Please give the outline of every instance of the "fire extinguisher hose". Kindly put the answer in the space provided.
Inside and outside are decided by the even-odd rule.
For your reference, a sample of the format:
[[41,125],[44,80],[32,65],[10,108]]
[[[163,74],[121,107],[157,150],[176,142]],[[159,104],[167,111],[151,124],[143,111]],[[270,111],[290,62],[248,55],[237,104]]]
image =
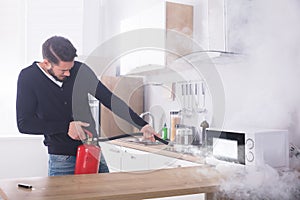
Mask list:
[[[103,142],[113,140],[127,137],[142,136],[143,136],[143,133],[141,132],[137,132],[135,133],[127,133],[120,135],[104,138],[103,137],[99,137],[98,140],[99,142]],[[170,144],[169,143],[169,142],[155,135],[154,136],[155,140],[156,140],[166,145]]]

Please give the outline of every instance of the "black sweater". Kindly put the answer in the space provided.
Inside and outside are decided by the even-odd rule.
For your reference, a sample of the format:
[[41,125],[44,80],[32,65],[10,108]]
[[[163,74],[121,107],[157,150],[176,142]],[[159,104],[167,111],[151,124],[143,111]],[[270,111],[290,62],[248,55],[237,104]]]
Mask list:
[[17,111],[17,122],[18,128],[21,133],[32,134],[43,134],[45,138],[44,143],[48,148],[48,154],[71,155],[76,155],[77,148],[82,142],[71,138],[67,135],[70,121],[78,120],[90,123],[89,130],[96,135],[95,124],[89,105],[88,94],[90,94],[97,98],[101,103],[116,114],[139,129],[148,123],[141,118],[123,101],[115,95],[106,87],[98,79],[94,72],[85,64],[76,61],[73,67],[70,71],[70,75],[61,88],[45,75],[38,66],[36,62],[21,71],[18,78],[16,107]]

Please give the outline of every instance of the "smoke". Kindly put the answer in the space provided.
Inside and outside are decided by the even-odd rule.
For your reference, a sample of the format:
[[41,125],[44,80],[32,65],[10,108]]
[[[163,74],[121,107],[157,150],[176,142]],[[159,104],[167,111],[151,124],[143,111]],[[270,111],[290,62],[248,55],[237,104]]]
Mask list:
[[227,1],[228,23],[228,43],[231,50],[238,51],[246,55],[247,59],[244,63],[233,64],[229,67],[220,69],[224,79],[224,85],[226,92],[227,111],[225,127],[234,128],[238,127],[279,128],[290,129],[290,141],[297,141],[296,145],[300,146],[300,114],[300,93],[298,87],[300,80],[300,27],[298,26],[300,17],[300,1],[296,0],[250,0],[246,1]]
[[247,199],[256,200],[293,200],[300,199],[300,173],[296,171],[280,172],[274,169],[267,165],[262,166],[258,167],[236,168],[230,167],[224,165],[219,165],[217,168],[222,174],[226,174],[228,178],[220,185],[219,191],[216,195],[216,199],[220,199],[224,198],[228,199],[249,200]]
[[[300,0],[248,0],[246,1],[227,1],[228,27],[228,40],[229,50],[243,53],[247,58],[241,63],[232,63],[218,67],[224,83],[226,98],[226,116],[224,129],[236,129],[240,127],[261,128],[272,128],[289,129],[290,143],[300,146],[300,93],[299,89],[300,81],[300,28],[299,24],[300,16]],[[274,200],[281,199],[300,199],[300,172],[295,170],[300,168],[300,159],[293,156],[290,161],[291,165],[290,171],[286,172],[278,171],[267,165],[250,168],[235,168],[231,165],[226,167],[222,165],[216,166],[221,173],[228,175],[226,180],[220,186],[220,190],[217,196],[232,199],[270,199]]]

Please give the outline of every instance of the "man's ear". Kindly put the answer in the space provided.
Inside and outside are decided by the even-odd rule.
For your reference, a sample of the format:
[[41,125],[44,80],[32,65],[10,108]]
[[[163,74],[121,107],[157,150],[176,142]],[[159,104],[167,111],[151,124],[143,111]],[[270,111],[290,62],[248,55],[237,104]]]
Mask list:
[[43,62],[43,64],[48,70],[51,69],[51,63],[47,60],[49,59],[43,59],[42,64]]

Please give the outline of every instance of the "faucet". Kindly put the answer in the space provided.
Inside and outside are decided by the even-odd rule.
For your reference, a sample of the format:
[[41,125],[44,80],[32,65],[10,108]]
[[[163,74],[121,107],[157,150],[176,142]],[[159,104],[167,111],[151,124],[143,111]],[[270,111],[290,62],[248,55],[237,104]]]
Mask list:
[[154,116],[148,111],[146,112],[144,112],[140,114],[141,119],[142,118],[147,115],[149,116],[150,122],[148,122],[152,127],[155,131],[154,124]]

